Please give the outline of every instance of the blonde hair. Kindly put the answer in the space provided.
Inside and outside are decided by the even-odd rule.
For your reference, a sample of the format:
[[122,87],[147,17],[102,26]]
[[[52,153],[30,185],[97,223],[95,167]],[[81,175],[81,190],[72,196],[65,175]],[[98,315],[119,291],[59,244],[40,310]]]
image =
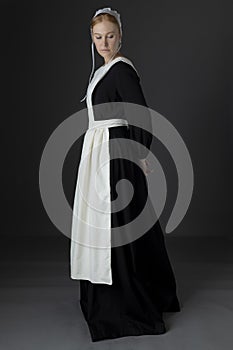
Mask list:
[[107,20],[111,22],[116,24],[118,28],[119,33],[120,35],[120,29],[119,24],[117,20],[114,16],[107,13],[102,13],[96,16],[97,17],[92,18],[90,25],[91,31],[92,33],[94,25],[103,21],[103,20]]

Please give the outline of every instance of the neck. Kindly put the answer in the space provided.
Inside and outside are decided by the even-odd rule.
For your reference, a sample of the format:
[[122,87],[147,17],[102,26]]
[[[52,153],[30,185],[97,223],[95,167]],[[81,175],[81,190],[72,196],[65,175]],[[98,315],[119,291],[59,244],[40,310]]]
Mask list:
[[109,63],[109,62],[118,57],[121,57],[122,55],[120,52],[116,54],[107,61],[105,60],[104,66],[105,65]]

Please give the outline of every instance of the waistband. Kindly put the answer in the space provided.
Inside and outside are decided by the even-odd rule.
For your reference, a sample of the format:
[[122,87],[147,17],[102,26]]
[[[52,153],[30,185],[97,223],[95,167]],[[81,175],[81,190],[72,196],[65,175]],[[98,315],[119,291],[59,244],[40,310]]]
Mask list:
[[89,125],[88,130],[90,130],[98,128],[102,128],[107,127],[107,128],[117,126],[127,126],[129,129],[128,122],[128,121],[124,119],[109,119],[105,120],[91,121],[89,121]]

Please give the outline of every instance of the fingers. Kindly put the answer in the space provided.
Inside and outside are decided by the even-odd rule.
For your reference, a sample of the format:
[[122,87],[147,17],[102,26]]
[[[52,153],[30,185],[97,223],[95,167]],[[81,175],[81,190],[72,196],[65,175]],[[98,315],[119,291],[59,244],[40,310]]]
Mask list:
[[147,159],[139,159],[140,161],[140,165],[141,163],[140,167],[141,167],[143,171],[146,176],[150,173],[154,172],[154,169],[150,169],[149,166],[150,163],[149,162]]

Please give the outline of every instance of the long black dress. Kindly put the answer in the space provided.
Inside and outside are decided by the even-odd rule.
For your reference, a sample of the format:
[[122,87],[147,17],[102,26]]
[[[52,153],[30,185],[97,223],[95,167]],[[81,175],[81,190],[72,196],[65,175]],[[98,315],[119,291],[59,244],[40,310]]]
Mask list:
[[[111,260],[113,283],[112,285],[93,283],[88,280],[80,280],[80,305],[90,331],[92,341],[136,335],[161,334],[167,332],[161,312],[175,312],[180,311],[180,307],[176,292],[176,283],[174,275],[165,246],[164,236],[159,221],[156,221],[155,225],[141,237],[127,244],[120,246],[111,247]],[[139,77],[131,66],[123,61],[118,61],[112,66],[104,77],[99,81],[92,94],[92,105],[108,102],[130,102],[147,106],[142,90]],[[148,189],[145,176],[139,166],[125,159],[111,159],[110,166],[111,201],[117,198],[116,185],[120,179],[125,178],[130,180],[134,188],[134,196],[129,206],[123,210],[111,214],[111,227],[117,227],[129,222],[140,213],[147,199]],[[125,126],[118,126],[109,128],[109,139],[120,138],[130,138],[140,142],[149,148],[152,140],[152,135],[143,129],[130,125],[129,129]],[[145,158],[148,151],[139,149],[138,158]],[[114,148],[110,145],[111,158],[114,158]]]

